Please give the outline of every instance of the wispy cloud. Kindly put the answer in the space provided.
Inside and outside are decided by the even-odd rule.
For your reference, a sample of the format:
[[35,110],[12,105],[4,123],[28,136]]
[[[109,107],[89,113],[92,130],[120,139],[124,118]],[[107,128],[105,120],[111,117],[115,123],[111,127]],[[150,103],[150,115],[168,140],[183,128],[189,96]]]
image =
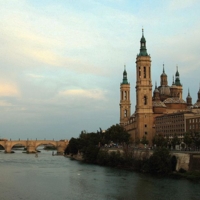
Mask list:
[[85,98],[96,99],[100,100],[104,100],[105,98],[105,92],[99,89],[92,89],[88,90],[80,89],[72,89],[70,90],[66,90],[59,92],[59,95],[67,97]]
[[17,86],[14,85],[10,83],[1,83],[0,81],[0,96],[4,97],[15,96],[19,96],[20,92]]
[[0,100],[0,107],[5,107],[12,106],[12,104],[4,100]]
[[39,79],[44,78],[44,76],[36,74],[27,74],[27,76],[30,76],[28,77]]

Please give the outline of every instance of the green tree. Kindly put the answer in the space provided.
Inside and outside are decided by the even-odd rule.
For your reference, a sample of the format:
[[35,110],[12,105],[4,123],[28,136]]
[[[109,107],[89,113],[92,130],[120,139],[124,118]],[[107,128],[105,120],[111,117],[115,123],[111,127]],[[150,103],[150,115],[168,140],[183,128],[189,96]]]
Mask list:
[[78,152],[78,139],[72,138],[71,138],[67,147],[65,150],[65,154],[69,154],[76,155]]
[[172,139],[171,143],[174,149],[175,149],[175,146],[180,144],[180,141],[178,137],[176,136],[178,135],[174,135],[173,139]]
[[97,156],[100,148],[92,144],[88,144],[90,145],[86,147],[83,155],[84,161],[90,163],[96,163],[97,161]]
[[189,147],[191,147],[192,142],[192,138],[190,133],[186,133],[184,136],[184,139],[183,140],[185,144]]
[[157,148],[154,152],[152,156],[150,158],[148,162],[148,164],[146,168],[147,171],[153,174],[167,174],[171,172],[172,170],[172,165],[171,156],[169,152],[170,151],[165,148]]
[[148,145],[149,142],[146,137],[147,136],[143,136],[140,142],[141,144],[146,145],[144,144]]
[[166,147],[167,145],[167,140],[162,136],[164,135],[162,135],[158,134],[160,135],[155,135],[152,140],[153,145],[156,145],[158,147]]
[[199,148],[200,146],[200,133],[199,132],[195,132],[195,134],[194,132],[192,136],[193,144],[195,147],[195,148]]
[[105,142],[110,143],[112,140],[115,143],[124,143],[128,144],[130,140],[130,134],[123,128],[125,127],[123,127],[118,124],[114,125],[107,129],[105,133],[104,134],[105,138]]

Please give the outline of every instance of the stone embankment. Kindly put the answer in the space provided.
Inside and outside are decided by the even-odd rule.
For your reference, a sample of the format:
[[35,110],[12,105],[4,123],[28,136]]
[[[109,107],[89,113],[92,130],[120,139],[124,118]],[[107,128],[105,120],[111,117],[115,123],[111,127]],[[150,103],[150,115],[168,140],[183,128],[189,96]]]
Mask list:
[[[176,171],[178,171],[181,169],[185,170],[186,171],[200,171],[200,152],[171,152],[171,155],[176,157],[177,160]],[[132,152],[133,158],[140,160],[147,159],[153,154],[153,152],[152,150],[144,149],[133,149]],[[83,161],[82,155],[79,153],[76,155],[64,155],[67,157],[75,160],[82,161]],[[124,150],[122,149],[112,148],[107,150],[109,151],[107,152],[115,152],[119,151],[120,153],[124,153]]]
[[[171,155],[176,157],[177,160],[176,171],[180,171],[178,170],[183,169],[186,171],[200,171],[200,152],[173,152],[172,150]],[[150,157],[153,153],[153,151],[152,150],[144,149],[134,149],[133,151],[132,149],[133,158],[140,160],[142,160]],[[119,151],[116,149],[109,149],[110,152],[115,151]],[[121,148],[120,153],[124,152],[123,151]]]

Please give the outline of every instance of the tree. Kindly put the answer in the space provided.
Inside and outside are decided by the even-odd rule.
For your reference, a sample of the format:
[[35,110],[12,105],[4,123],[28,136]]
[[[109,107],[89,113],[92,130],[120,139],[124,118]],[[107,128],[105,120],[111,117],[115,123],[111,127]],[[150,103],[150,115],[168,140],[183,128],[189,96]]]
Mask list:
[[153,174],[167,174],[171,172],[172,170],[172,163],[171,156],[169,152],[170,151],[165,148],[157,148],[154,152],[152,156],[150,158],[147,167],[148,172],[152,173]]
[[89,163],[96,163],[97,161],[97,156],[100,148],[92,144],[88,144],[90,145],[86,147],[83,155],[84,160]]
[[200,133],[199,132],[195,132],[192,139],[193,139],[194,146],[197,148],[199,148],[200,146]]
[[144,144],[148,145],[149,142],[146,137],[147,136],[143,136],[140,142],[141,144],[146,145]]
[[105,137],[105,142],[110,143],[112,140],[115,143],[124,143],[128,144],[130,140],[130,134],[123,128],[125,127],[123,127],[118,124],[117,124],[115,125],[114,125],[107,129],[104,135]]
[[162,135],[158,134],[160,135],[155,135],[152,140],[153,145],[156,145],[158,147],[166,147],[167,145],[167,140],[162,136],[164,135]]
[[78,139],[72,138],[71,138],[67,147],[65,150],[65,154],[70,154],[74,155],[78,153]]
[[172,140],[171,143],[174,149],[175,149],[175,146],[180,144],[180,140],[179,139],[177,136],[178,135],[175,135]]
[[185,144],[189,147],[191,146],[192,142],[192,138],[190,133],[186,133],[184,136],[184,139],[183,140]]

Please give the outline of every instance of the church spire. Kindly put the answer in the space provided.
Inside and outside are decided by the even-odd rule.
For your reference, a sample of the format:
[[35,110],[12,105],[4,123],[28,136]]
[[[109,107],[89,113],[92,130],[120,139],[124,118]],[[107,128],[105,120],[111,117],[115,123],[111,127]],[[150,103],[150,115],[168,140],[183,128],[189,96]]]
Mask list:
[[174,75],[173,77],[173,80],[172,85],[175,85],[174,79]]
[[187,98],[191,98],[189,88],[188,89],[188,94]]
[[120,84],[130,84],[128,82],[126,69],[126,65],[124,65],[123,79],[122,83]]
[[187,105],[190,106],[192,105],[192,97],[191,99],[189,88],[188,89],[188,95],[186,99]]
[[180,76],[178,71],[178,67],[177,65],[177,70],[175,76],[176,77],[175,80],[175,85],[178,86],[182,86],[180,82]]
[[149,56],[147,52],[146,45],[146,40],[144,36],[144,30],[142,27],[142,37],[140,41],[140,52],[138,56]]
[[163,64],[163,74],[165,74],[164,63]]

